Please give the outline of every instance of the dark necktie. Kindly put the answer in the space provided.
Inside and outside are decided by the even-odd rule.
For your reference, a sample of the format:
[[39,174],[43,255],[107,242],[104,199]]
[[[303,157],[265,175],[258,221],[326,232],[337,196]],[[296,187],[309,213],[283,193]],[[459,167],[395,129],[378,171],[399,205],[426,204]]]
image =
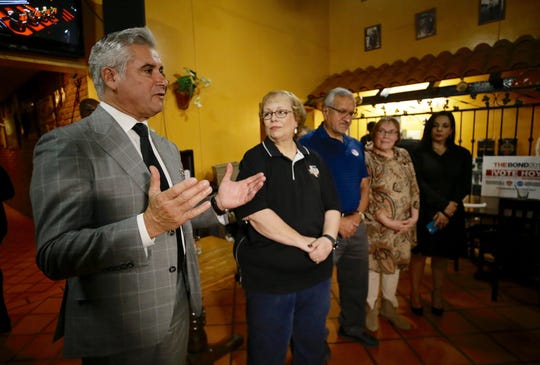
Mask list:
[[132,129],[139,135],[140,139],[140,146],[142,155],[144,161],[147,166],[154,166],[158,169],[160,176],[160,184],[161,192],[170,188],[163,170],[156,157],[150,144],[148,130],[145,124],[141,123],[136,123]]
[[[140,122],[133,125],[133,130],[139,135],[140,139],[140,146],[142,155],[144,161],[147,166],[155,166],[158,170],[160,174],[160,184],[161,192],[170,188],[163,170],[154,153],[150,143],[147,126]],[[183,263],[184,253],[180,228],[176,229],[179,263]]]

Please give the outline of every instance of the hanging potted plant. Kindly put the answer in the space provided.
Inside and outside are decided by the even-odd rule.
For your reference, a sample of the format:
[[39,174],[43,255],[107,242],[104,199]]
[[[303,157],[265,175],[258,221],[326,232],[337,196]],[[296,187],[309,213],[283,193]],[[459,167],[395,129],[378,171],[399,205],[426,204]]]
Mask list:
[[173,84],[173,88],[175,95],[178,107],[183,110],[187,110],[191,101],[195,96],[194,103],[197,107],[202,107],[199,94],[200,90],[199,86],[207,87],[211,84],[210,80],[203,77],[198,77],[196,72],[188,68],[185,68],[185,75],[179,75],[175,74],[176,80]]

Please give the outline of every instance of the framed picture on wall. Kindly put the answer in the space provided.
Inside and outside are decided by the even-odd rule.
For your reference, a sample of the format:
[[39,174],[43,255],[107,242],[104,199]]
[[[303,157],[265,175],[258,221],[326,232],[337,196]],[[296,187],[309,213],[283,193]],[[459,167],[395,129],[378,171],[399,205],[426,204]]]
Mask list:
[[371,26],[365,28],[364,32],[365,46],[365,51],[368,51],[380,48],[381,46],[381,26],[382,25],[379,24]]
[[435,8],[419,13],[415,15],[416,39],[422,39],[436,34],[436,12]]
[[505,0],[479,0],[479,25],[483,24],[496,21],[503,20],[505,17]]

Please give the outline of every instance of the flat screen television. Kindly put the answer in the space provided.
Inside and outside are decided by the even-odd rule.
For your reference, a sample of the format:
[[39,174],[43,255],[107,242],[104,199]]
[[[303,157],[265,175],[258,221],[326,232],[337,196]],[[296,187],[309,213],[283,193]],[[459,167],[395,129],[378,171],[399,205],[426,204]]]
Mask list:
[[76,0],[0,0],[0,48],[15,51],[33,52],[75,58],[84,56],[84,51],[81,1]]

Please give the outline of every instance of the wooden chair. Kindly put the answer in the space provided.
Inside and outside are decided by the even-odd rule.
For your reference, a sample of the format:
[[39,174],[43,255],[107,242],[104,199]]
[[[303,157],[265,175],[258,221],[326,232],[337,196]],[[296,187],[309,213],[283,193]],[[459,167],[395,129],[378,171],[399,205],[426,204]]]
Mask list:
[[[529,199],[500,198],[497,224],[487,227],[480,227],[469,232],[471,240],[475,241],[475,258],[478,269],[474,277],[481,279],[486,277],[490,280],[492,289],[491,300],[497,301],[500,278],[504,276],[526,284],[533,284],[538,286],[539,298],[540,303],[540,248],[540,200]],[[485,271],[486,266],[490,271]]]

